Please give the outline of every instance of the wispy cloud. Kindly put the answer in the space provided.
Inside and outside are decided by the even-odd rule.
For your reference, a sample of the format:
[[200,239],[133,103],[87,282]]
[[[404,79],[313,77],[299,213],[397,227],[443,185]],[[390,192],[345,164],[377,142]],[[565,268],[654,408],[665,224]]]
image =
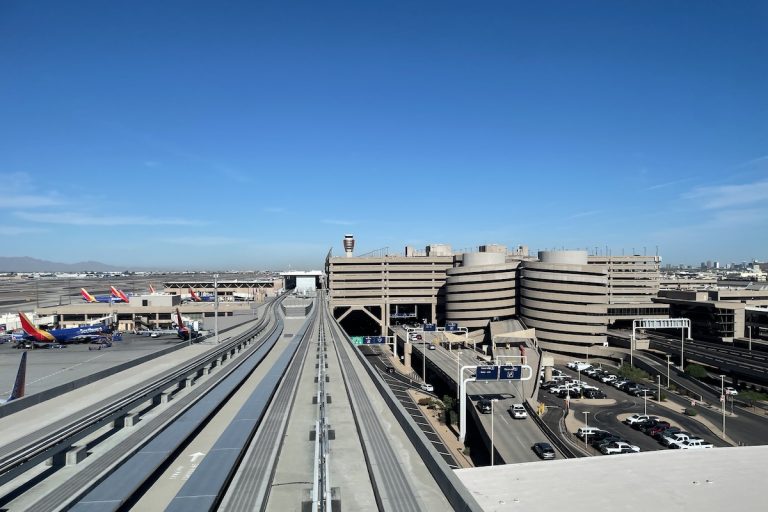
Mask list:
[[741,163],[736,166],[735,169],[738,169],[746,167],[750,167],[757,164],[764,163],[768,163],[768,155],[763,155],[765,156],[758,157]]
[[356,223],[357,222],[347,220],[333,219],[323,219],[321,222],[325,224],[347,226],[355,225]]
[[649,191],[661,189],[670,187],[692,181],[695,178],[687,178],[660,183],[644,188],[643,191]]
[[9,209],[30,209],[54,206],[62,204],[59,198],[41,195],[14,195],[12,194],[5,197],[0,201],[0,208]]
[[590,211],[586,211],[573,214],[567,217],[567,219],[575,219],[593,216],[601,213],[601,211],[597,210],[594,210]]
[[729,185],[705,187],[698,187],[682,196],[686,199],[701,201],[701,207],[705,209],[718,209],[732,207],[741,207],[752,204],[756,202],[768,201],[768,180],[739,185]]
[[76,212],[32,212],[18,211],[13,214],[18,218],[32,222],[51,224],[83,226],[129,226],[129,225],[140,226],[181,225],[179,226],[202,225],[204,223],[187,219],[177,218],[158,218],[138,216],[106,216],[80,213]]
[[14,226],[0,226],[0,235],[5,236],[13,236],[25,234],[46,232],[46,230],[39,228],[22,227]]
[[191,235],[188,237],[179,237],[165,238],[160,241],[179,245],[200,246],[211,247],[209,246],[234,245],[245,243],[249,243],[251,240],[233,237],[213,236],[203,236]]

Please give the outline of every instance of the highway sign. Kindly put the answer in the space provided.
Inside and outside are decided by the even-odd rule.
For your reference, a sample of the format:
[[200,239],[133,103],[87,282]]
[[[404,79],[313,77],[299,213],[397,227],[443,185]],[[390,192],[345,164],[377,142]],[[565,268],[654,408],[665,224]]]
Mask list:
[[380,336],[365,336],[363,339],[363,344],[367,345],[372,344],[382,344],[386,343],[386,337]]
[[351,336],[350,338],[353,344],[356,345],[360,345],[364,344],[364,337],[360,336]]
[[498,380],[499,371],[498,373],[499,367],[497,366],[476,366],[476,380]]
[[423,331],[436,331],[437,329],[436,324],[432,323],[426,323],[424,324],[423,325]]
[[458,324],[454,322],[446,322],[445,327],[445,331],[447,331],[449,332],[458,330]]
[[499,367],[499,379],[506,380],[520,380],[522,376],[522,366],[516,365],[503,365]]

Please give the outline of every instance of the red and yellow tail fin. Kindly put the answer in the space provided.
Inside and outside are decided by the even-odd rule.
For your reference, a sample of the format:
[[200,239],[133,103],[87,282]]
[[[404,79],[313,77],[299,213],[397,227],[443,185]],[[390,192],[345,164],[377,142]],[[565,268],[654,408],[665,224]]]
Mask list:
[[81,288],[80,292],[85,301],[91,303],[97,302],[97,299],[83,288]]
[[199,302],[201,301],[201,299],[191,287],[189,289],[192,301]]
[[19,312],[20,321],[23,329],[26,334],[34,338],[35,340],[43,342],[55,342],[55,337],[48,332],[38,328],[33,324],[23,312]]
[[123,291],[117,289],[113,286],[111,286],[110,289],[113,297],[119,298],[120,299],[126,303],[130,302],[128,297],[127,297]]
[[153,285],[150,282],[149,287],[149,289],[151,294],[155,294],[156,292],[156,291]]

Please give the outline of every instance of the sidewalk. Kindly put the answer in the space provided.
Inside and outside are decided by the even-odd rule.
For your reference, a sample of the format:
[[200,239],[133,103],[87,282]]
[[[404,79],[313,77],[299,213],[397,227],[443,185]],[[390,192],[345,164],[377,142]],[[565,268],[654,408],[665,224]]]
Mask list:
[[440,409],[428,409],[427,406],[418,405],[419,398],[435,398],[431,396],[420,392],[416,390],[408,390],[408,393],[417,405],[428,422],[454,457],[458,464],[463,468],[470,468],[474,466],[471,460],[464,453],[464,445],[458,441],[458,437],[452,429],[440,421]]

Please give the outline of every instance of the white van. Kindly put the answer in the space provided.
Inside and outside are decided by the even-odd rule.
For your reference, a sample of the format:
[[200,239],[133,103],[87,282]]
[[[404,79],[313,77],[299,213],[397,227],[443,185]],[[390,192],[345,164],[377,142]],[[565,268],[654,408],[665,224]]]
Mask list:
[[583,440],[586,436],[590,436],[593,435],[598,432],[602,430],[601,429],[594,427],[582,427],[577,430],[576,435],[578,437]]

